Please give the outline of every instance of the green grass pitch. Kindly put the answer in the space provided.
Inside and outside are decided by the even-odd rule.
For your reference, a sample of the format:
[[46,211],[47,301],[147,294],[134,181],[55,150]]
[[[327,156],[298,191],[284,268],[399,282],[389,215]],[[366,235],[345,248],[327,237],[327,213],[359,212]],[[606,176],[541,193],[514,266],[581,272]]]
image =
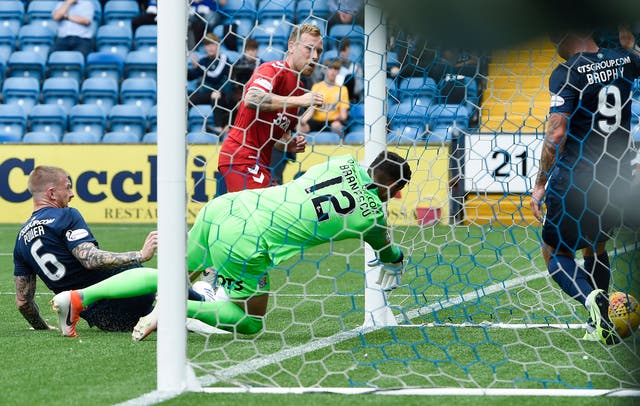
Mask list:
[[[189,335],[188,355],[196,365],[198,375],[214,371],[229,372],[234,365],[248,365],[251,360],[277,358],[255,370],[230,376],[231,385],[273,386],[362,387],[371,384],[384,388],[418,387],[573,388],[637,388],[640,379],[637,335],[612,348],[579,340],[584,330],[547,328],[505,329],[478,327],[484,323],[581,323],[587,314],[561,295],[542,273],[536,228],[456,227],[398,228],[395,238],[408,248],[412,257],[402,282],[407,284],[388,296],[391,305],[415,316],[409,321],[422,327],[385,328],[364,334],[357,331],[363,320],[362,252],[357,242],[346,242],[312,249],[272,271],[272,294],[265,332],[257,338]],[[0,264],[6,276],[0,280],[0,305],[2,309],[0,340],[2,354],[0,405],[114,404],[135,398],[156,389],[156,334],[141,342],[133,342],[128,333],[104,333],[79,322],[77,339],[67,339],[52,331],[31,331],[15,308],[11,253],[18,225],[1,225],[0,230]],[[258,401],[264,404],[327,404],[346,401],[342,395],[327,394],[287,395],[187,394],[166,402],[173,405],[201,403],[242,404]],[[105,250],[119,251],[138,249],[152,226],[98,225],[91,227]],[[614,259],[614,288],[639,294],[638,252],[617,253]],[[349,395],[348,401],[358,404],[424,404],[452,401],[459,405],[479,401],[475,397],[465,398]],[[49,324],[57,324],[48,302],[53,295],[40,283],[36,301]],[[553,398],[566,404],[627,404],[630,399]],[[325,343],[314,349],[283,357],[285,349],[304,348],[309,343]],[[531,398],[492,398],[492,403],[535,402]],[[620,236],[611,250],[627,245],[635,236]],[[344,331],[354,334],[339,340],[334,338]],[[525,277],[525,281],[495,287]],[[463,322],[477,327],[461,327]],[[213,380],[212,386],[224,385]]]

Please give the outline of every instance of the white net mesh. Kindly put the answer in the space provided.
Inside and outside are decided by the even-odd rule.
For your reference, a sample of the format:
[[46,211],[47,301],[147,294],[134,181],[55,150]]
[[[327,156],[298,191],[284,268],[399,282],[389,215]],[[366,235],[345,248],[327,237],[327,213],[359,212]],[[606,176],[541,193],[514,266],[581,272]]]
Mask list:
[[[528,192],[536,175],[549,107],[548,77],[559,61],[552,45],[543,39],[487,54],[442,49],[392,26],[388,28],[387,65],[374,68],[386,74],[388,111],[386,119],[388,149],[406,157],[414,173],[410,184],[387,205],[394,241],[403,248],[407,265],[401,287],[385,296],[399,326],[362,327],[365,318],[364,249],[358,240],[341,241],[311,248],[270,270],[271,292],[263,330],[255,335],[190,334],[189,358],[203,386],[425,388],[441,387],[498,388],[588,388],[611,389],[637,387],[640,381],[637,333],[613,348],[582,340],[588,315],[585,309],[563,293],[548,275],[540,251],[540,226],[529,210]],[[304,22],[317,23],[325,37],[324,52],[314,75],[303,79],[305,91],[324,80],[325,67],[341,56],[340,47],[348,37],[351,46],[343,56],[355,65],[340,73],[349,90],[349,116],[340,130],[333,130],[329,121],[307,135],[307,152],[272,160],[272,176],[286,183],[327,158],[351,153],[358,160],[364,159],[366,93],[363,62],[367,43],[361,11],[330,9],[331,2],[294,0],[230,1],[213,16],[195,12],[191,28],[199,24],[216,36],[203,37],[192,30],[190,41],[194,73],[189,84],[189,161],[200,169],[193,173],[189,222],[205,202],[226,191],[217,169],[220,146],[234,124],[244,85],[255,67],[241,59],[244,47],[256,45],[259,62],[284,59],[291,27]],[[638,297],[640,285],[637,233],[625,228],[608,245],[613,273],[611,290],[627,292]]]

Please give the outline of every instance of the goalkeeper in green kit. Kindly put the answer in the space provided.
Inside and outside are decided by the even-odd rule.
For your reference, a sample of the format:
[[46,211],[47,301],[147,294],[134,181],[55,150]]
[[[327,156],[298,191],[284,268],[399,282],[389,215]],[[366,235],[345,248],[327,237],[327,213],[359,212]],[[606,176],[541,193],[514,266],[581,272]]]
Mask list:
[[[332,158],[325,163],[313,166],[302,176],[284,185],[225,194],[207,203],[199,212],[188,236],[187,249],[187,266],[193,277],[203,271],[211,274],[212,283],[207,292],[194,288],[198,293],[202,293],[204,301],[189,300],[187,315],[221,329],[246,334],[254,334],[263,329],[263,317],[266,313],[270,287],[268,272],[271,268],[311,247],[332,241],[351,239],[361,239],[372,246],[383,265],[377,282],[383,290],[391,290],[397,285],[402,272],[403,254],[399,247],[390,242],[383,203],[402,189],[411,178],[411,171],[407,162],[395,153],[382,151],[371,164],[368,171],[362,168],[354,158],[348,155]],[[90,287],[77,291],[78,296],[95,300],[112,297],[116,291],[119,297],[137,296],[157,288],[157,271],[149,268],[139,268],[122,273]],[[133,333],[134,339],[141,340],[156,329],[158,316],[155,311],[140,320]]]

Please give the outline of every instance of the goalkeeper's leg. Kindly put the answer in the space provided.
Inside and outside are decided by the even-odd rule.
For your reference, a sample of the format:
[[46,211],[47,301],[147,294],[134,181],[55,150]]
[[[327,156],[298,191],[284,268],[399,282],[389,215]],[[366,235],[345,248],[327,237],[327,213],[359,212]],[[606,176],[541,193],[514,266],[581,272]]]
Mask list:
[[[263,316],[249,316],[239,305],[227,300],[207,301],[199,301],[189,300],[187,303],[187,317],[194,318],[207,324],[208,325],[232,332],[237,332],[243,334],[254,334],[263,329]],[[150,314],[140,318],[133,330],[132,338],[137,341],[143,340],[150,334],[157,329],[158,318],[157,305]],[[250,298],[257,299],[259,303],[266,302],[268,295],[267,294]]]
[[77,291],[81,298],[83,306],[87,306],[100,300],[105,299],[118,299],[134,297],[156,292],[157,290],[157,270],[150,268],[134,268],[122,272],[100,282]]
[[203,302],[189,300],[187,307],[187,316],[193,318],[197,319],[211,325],[227,331],[236,332],[243,334],[254,334],[263,329],[263,316],[253,316],[248,314],[236,304],[230,301],[225,301]]

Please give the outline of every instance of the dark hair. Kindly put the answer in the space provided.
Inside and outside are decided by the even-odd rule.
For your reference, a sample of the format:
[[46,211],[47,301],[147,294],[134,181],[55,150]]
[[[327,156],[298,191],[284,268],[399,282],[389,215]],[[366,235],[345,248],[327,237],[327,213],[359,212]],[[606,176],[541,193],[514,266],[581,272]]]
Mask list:
[[259,47],[259,42],[255,39],[250,37],[246,39],[244,49],[258,49]]
[[340,43],[339,50],[341,52],[345,51],[351,45],[350,43],[350,39],[348,38],[343,38]]
[[393,182],[397,182],[398,186],[403,187],[410,181],[412,173],[408,162],[398,154],[390,151],[382,151],[373,161],[370,166],[370,170],[374,173],[378,173],[384,177],[385,179]]

